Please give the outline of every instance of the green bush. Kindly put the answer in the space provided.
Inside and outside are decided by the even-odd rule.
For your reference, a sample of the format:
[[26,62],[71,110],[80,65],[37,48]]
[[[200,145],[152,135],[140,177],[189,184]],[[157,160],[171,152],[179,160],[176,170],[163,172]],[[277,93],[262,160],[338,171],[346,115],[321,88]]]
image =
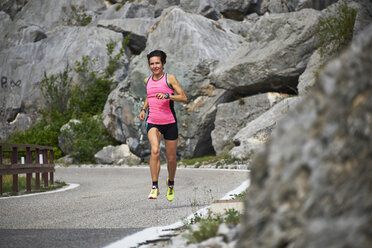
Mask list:
[[70,138],[72,149],[71,156],[78,162],[83,163],[90,162],[94,162],[94,154],[105,146],[115,143],[113,139],[109,135],[107,131],[103,126],[101,117],[95,118],[88,115],[83,115],[79,122],[75,122],[77,123],[69,122],[70,130],[66,129],[61,132],[61,137],[72,137]]
[[58,75],[54,75],[48,76],[44,71],[44,77],[41,82],[38,83],[41,90],[43,96],[49,108],[55,108],[58,112],[63,113],[67,110],[68,102],[71,95],[72,78],[69,77],[68,74],[71,70],[67,66],[63,72],[56,74]]
[[334,16],[329,14],[327,17],[319,21],[319,25],[316,33],[318,41],[319,52],[322,58],[325,55],[333,56],[333,55],[337,54],[349,44],[352,39],[353,35],[353,30],[357,11],[354,9],[348,6],[347,1],[339,5]]
[[98,114],[102,112],[107,99],[108,94],[111,92],[112,86],[115,84],[112,81],[101,77],[97,78],[94,78],[92,83],[88,85],[84,90],[79,86],[75,86],[72,90],[72,95],[70,100],[69,109],[73,114],[74,118],[78,118],[85,114],[88,114],[92,116]]

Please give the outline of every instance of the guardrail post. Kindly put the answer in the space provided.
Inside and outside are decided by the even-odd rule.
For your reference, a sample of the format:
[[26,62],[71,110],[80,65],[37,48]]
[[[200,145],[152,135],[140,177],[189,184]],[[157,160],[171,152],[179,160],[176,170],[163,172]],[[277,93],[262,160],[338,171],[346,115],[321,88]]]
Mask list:
[[[29,193],[31,190],[31,185],[32,177],[32,173],[27,173],[26,176],[26,189]],[[26,164],[29,165],[32,163],[31,149],[30,147],[26,147]]]
[[0,164],[2,164],[3,160],[2,162],[3,158],[2,147],[0,144]]
[[[47,149],[43,149],[42,152],[43,158],[43,162],[44,164],[48,164],[48,151]],[[48,187],[48,174],[49,173],[46,172],[42,173],[42,175],[44,183],[44,187]]]
[[[13,165],[18,164],[18,149],[17,147],[13,147],[11,159],[11,164]],[[13,174],[13,190],[14,192],[18,192],[18,174]]]
[[[37,172],[35,174],[35,187],[38,191],[40,188],[40,174],[41,173]],[[35,150],[35,163],[39,165],[40,163],[40,151],[37,147]]]
[[[2,160],[3,156],[2,151],[2,147],[0,144],[0,165],[2,165]],[[2,191],[2,175],[0,175],[0,194],[1,196],[3,192]]]
[[[54,164],[54,152],[52,148],[50,151],[49,162],[50,164]],[[51,184],[54,184],[54,172],[50,172],[50,178]]]

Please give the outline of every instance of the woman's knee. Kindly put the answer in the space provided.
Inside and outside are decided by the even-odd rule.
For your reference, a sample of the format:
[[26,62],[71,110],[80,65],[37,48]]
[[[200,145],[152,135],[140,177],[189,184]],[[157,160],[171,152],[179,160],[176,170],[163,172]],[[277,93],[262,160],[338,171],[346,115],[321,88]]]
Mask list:
[[176,163],[177,162],[177,158],[176,155],[172,155],[174,154],[170,155],[168,153],[167,158],[168,163]]
[[160,147],[152,147],[151,150],[151,156],[158,157],[160,156]]

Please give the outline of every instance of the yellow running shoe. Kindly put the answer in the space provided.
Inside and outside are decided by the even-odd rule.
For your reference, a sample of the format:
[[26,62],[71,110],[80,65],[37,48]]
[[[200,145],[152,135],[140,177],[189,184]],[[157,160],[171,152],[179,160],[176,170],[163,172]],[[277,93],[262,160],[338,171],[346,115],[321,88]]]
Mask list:
[[168,186],[168,183],[169,179],[167,179],[167,190],[166,197],[168,201],[172,201],[174,198],[175,193],[174,189],[174,185]]
[[148,199],[157,199],[157,197],[159,194],[159,189],[154,186],[153,185],[150,193],[148,197]]

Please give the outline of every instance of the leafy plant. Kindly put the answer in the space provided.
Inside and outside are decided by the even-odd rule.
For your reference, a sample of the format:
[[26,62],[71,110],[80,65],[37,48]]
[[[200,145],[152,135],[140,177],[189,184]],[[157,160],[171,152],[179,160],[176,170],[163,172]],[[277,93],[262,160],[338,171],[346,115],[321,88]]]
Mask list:
[[74,5],[70,5],[70,11],[68,11],[68,9],[66,6],[62,7],[62,11],[67,15],[68,15],[68,18],[64,20],[68,26],[86,26],[91,23],[92,19],[92,16],[87,14],[85,6],[81,6],[77,7]]
[[247,192],[246,190],[242,192],[242,193],[230,195],[231,197],[232,195],[232,199],[235,199],[244,200],[246,196]]
[[[347,1],[339,5],[334,16],[329,14],[327,17],[319,21],[317,33],[319,52],[321,56],[327,55],[331,56],[338,53],[348,45],[352,39],[355,20],[357,11],[355,9],[348,6]],[[330,12],[328,9],[328,13]]]
[[224,222],[227,224],[238,225],[236,224],[240,223],[240,222],[242,215],[241,213],[233,208],[231,209],[229,209],[225,210]]
[[67,66],[64,71],[59,73],[55,75],[48,76],[46,72],[44,72],[44,78],[39,83],[40,88],[46,102],[49,108],[53,108],[59,112],[64,113],[67,109],[69,99],[71,95],[71,91],[72,79],[67,75],[70,71],[69,67]]
[[108,137],[110,137],[106,129],[103,127],[101,117],[93,118],[88,115],[83,115],[79,122],[69,122],[70,129],[64,129],[61,134],[62,137],[68,136],[72,136],[71,141],[72,151],[70,155],[77,161],[82,163],[85,162],[94,162],[94,154],[105,146],[114,143],[113,139]]

